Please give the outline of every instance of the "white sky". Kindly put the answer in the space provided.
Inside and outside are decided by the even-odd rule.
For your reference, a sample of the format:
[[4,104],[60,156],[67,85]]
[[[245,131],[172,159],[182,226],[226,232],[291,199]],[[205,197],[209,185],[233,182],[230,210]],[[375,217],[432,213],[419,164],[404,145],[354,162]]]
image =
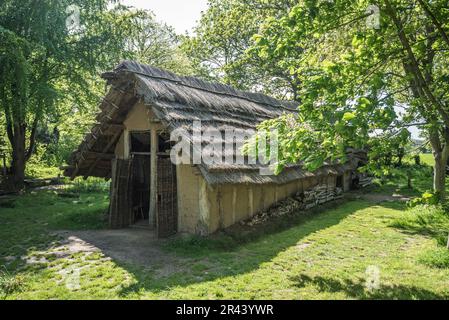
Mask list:
[[149,9],[154,12],[158,21],[162,21],[175,28],[176,32],[180,34],[184,33],[186,30],[190,32],[200,18],[201,16],[201,12],[206,10],[208,0],[122,0],[122,4],[135,7],[141,9]]

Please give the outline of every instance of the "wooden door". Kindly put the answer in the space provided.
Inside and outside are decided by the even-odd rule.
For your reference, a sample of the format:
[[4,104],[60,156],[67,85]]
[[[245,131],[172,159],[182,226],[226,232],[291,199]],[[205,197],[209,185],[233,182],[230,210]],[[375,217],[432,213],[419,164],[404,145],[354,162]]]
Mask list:
[[128,160],[123,160],[117,159],[113,160],[112,169],[112,178],[110,194],[110,201],[109,224],[111,228],[123,228],[128,226],[133,223],[132,210],[132,203],[131,199],[132,189],[131,177],[132,169],[132,162]]
[[157,226],[157,233],[159,238],[165,238],[177,233],[178,216],[177,197],[177,189],[176,166],[172,164],[169,157],[159,157],[157,163],[157,208],[156,222]]

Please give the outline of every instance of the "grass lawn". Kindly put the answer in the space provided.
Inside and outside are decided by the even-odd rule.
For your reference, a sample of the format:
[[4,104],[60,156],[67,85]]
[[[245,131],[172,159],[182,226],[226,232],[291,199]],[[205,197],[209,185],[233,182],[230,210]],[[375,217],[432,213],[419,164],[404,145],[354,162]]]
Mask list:
[[112,258],[102,251],[66,253],[56,252],[60,237],[56,230],[105,229],[106,192],[84,190],[76,198],[62,198],[53,192],[41,191],[27,194],[0,208],[0,297],[6,299],[256,299],[370,299],[382,298],[405,299],[449,299],[449,256],[442,246],[449,219],[443,214],[435,214],[434,209],[407,211],[403,203],[393,202],[374,203],[362,198],[327,207],[312,215],[299,214],[280,221],[275,228],[259,227],[258,233],[236,236],[220,234],[206,240],[194,237],[183,237],[153,244],[167,263],[151,263],[143,265]]
[[429,166],[434,166],[435,162],[433,155],[434,154],[429,153],[427,154],[422,154],[420,155],[421,161],[421,163],[425,164]]

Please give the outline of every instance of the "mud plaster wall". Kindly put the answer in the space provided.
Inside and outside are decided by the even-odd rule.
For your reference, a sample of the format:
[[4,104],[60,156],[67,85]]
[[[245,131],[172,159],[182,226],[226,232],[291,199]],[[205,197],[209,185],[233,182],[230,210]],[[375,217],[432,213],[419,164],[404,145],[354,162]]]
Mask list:
[[[204,226],[207,222],[208,218],[208,204],[203,202],[202,207],[200,212],[200,197],[204,197],[204,193],[207,193],[207,187],[202,177],[194,172],[193,168],[189,165],[177,165],[177,172],[178,196],[178,232],[196,233],[200,234],[204,233]],[[200,220],[200,213],[203,214]]]
[[277,185],[273,184],[265,185],[220,185],[210,188],[208,195],[209,214],[208,219],[208,233],[212,233],[216,231],[230,226],[243,220],[247,219],[260,212],[267,209],[277,202],[285,199],[299,192],[311,189],[320,184],[325,184],[332,188],[336,186],[336,176],[327,176],[319,178],[307,178],[283,185]]

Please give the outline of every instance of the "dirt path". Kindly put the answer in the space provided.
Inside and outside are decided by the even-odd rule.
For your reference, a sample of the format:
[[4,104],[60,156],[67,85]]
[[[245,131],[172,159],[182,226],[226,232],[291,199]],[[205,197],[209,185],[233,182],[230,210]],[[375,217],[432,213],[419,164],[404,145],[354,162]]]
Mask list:
[[129,228],[130,229],[112,230],[72,231],[60,231],[56,233],[63,238],[59,247],[52,250],[63,254],[100,252],[106,256],[121,263],[127,263],[143,267],[155,269],[162,276],[179,271],[180,266],[184,264],[184,260],[161,249],[162,240],[157,239],[154,232],[145,229]]
[[368,194],[361,194],[359,195],[360,199],[363,199],[374,203],[389,202],[393,202],[397,201],[404,202],[408,201],[412,198],[403,195],[397,194],[390,195],[388,194],[366,193]]

